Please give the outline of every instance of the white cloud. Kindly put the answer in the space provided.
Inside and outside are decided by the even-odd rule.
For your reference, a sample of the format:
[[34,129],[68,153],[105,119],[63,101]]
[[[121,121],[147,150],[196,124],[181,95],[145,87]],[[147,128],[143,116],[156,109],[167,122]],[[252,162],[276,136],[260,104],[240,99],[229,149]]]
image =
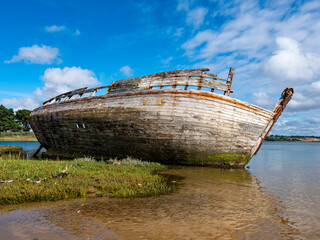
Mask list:
[[318,1],[310,1],[312,2],[307,2],[302,6],[301,10],[302,12],[315,11],[319,11],[320,7],[320,2]]
[[41,105],[42,102],[60,94],[67,92],[71,90],[83,87],[92,87],[96,86],[100,83],[93,72],[87,69],[83,69],[79,67],[66,67],[62,69],[60,68],[50,68],[46,69],[44,75],[41,77],[44,82],[44,86],[35,90],[32,97],[22,98],[2,99],[0,103],[6,106],[14,108],[15,110],[20,109],[32,109]]
[[69,34],[77,36],[81,33],[79,29],[74,30],[70,29],[63,25],[60,26],[54,25],[50,26],[45,26],[45,28],[44,28],[46,32],[52,33],[59,32],[65,32]]
[[62,60],[58,58],[59,53],[59,49],[57,48],[52,47],[43,45],[41,47],[37,45],[33,45],[32,47],[23,47],[19,48],[19,50],[18,55],[13,56],[11,60],[5,61],[3,62],[8,63],[13,63],[23,61],[27,63],[44,64],[60,63],[61,61]]
[[1,104],[7,107],[13,108],[15,112],[16,111],[20,109],[27,109],[31,110],[39,106],[40,105],[40,101],[34,98],[22,98],[18,99],[14,98],[10,99],[6,98],[8,99],[3,99],[1,100]]
[[279,49],[275,53],[267,62],[264,69],[268,72],[281,79],[292,82],[297,81],[311,81],[318,74],[320,67],[320,57],[315,54],[310,53],[304,54],[301,52],[299,44],[296,40],[288,38],[282,37],[278,37],[276,40]]
[[254,92],[252,98],[252,102],[257,105],[261,107],[263,107],[270,110],[274,110],[273,109],[277,102],[277,99],[273,99],[268,96],[266,92],[262,92],[263,91],[259,92]]
[[203,7],[198,7],[192,10],[187,13],[186,23],[190,25],[193,25],[195,29],[199,28],[202,25],[206,15],[207,15],[208,11],[209,10]]
[[170,63],[173,59],[173,57],[171,56],[165,59],[161,60],[161,62],[164,68],[165,67],[169,67],[170,65]]
[[186,30],[182,27],[181,27],[177,29],[176,30],[173,34],[173,36],[178,37],[178,38],[182,36],[185,31]]
[[297,135],[316,136],[320,136],[320,118],[312,117],[304,117],[302,118],[285,120],[280,118],[278,122],[276,123],[271,132],[271,134],[275,134],[283,135],[281,134],[292,135]]
[[95,75],[92,71],[87,69],[83,69],[79,67],[64,67],[63,69],[59,68],[50,68],[46,69],[44,75],[41,77],[44,82],[44,86],[42,89],[38,88],[35,92],[35,95],[39,98],[43,99],[46,98],[50,98],[65,92],[75,89],[88,86],[88,87],[100,84]]
[[[236,70],[233,87],[236,93],[240,91],[243,97],[253,92],[265,91],[271,99],[277,99],[284,87],[294,87],[297,91],[306,94],[311,83],[318,80],[320,69],[320,50],[319,46],[320,32],[320,19],[316,11],[304,12],[314,6],[318,6],[315,1],[300,5],[296,5],[296,9],[288,14],[288,4],[283,5],[271,2],[260,5],[254,1],[243,2],[231,1],[228,6],[228,11],[220,12],[222,5],[216,8],[220,23],[222,16],[227,18],[219,27],[214,18],[208,20],[212,27],[198,32],[191,38],[181,45],[193,65],[197,67],[214,65],[216,69],[215,73],[223,72],[232,65]],[[320,109],[320,103],[312,100]]]
[[288,105],[288,110],[289,110],[295,113],[299,113],[300,116],[301,114],[301,112],[305,112],[312,111],[315,109],[319,109],[320,107],[319,103],[320,101],[320,97],[319,95],[315,97],[309,97],[301,88],[300,92],[298,92],[296,91]]
[[[210,1],[216,6],[208,9],[207,28],[197,32],[181,45],[190,61],[190,67],[215,66],[214,73],[225,73],[231,65],[236,69],[233,83],[234,97],[247,98],[251,96],[250,101],[260,106],[272,109],[282,90],[287,87],[293,87],[295,92],[284,114],[296,117],[304,114],[320,116],[319,112],[320,108],[320,49],[319,45],[320,33],[319,1],[310,1],[297,4],[293,1],[266,1],[262,3],[255,1]],[[185,11],[186,15],[193,8],[183,9],[180,1],[180,9]],[[300,131],[298,127],[294,128],[296,135]],[[287,126],[293,120],[289,118]],[[188,32],[188,25],[185,31]]]
[[[188,51],[188,55],[194,55],[194,50],[203,44],[213,43],[214,39],[217,39],[217,34],[213,32],[214,31],[208,29],[208,30],[201,31],[197,33],[195,37],[189,40],[182,45],[182,49],[183,48]],[[219,51],[217,49],[213,51],[211,49],[210,53],[213,54]],[[207,58],[204,56],[199,56],[199,58]]]
[[190,6],[190,1],[188,0],[180,0],[178,1],[177,10],[180,11],[188,11]]
[[123,75],[126,77],[131,77],[134,73],[134,71],[130,66],[126,65],[127,66],[123,66],[120,70],[120,71],[122,74]]
[[61,26],[54,25],[50,26],[46,26],[45,28],[45,31],[50,32],[59,32],[67,30],[68,29],[64,26]]
[[265,57],[266,52],[266,48],[270,43],[270,33],[273,27],[273,20],[269,19],[276,16],[269,16],[276,13],[268,13],[264,12],[252,13],[249,12],[242,15],[235,19],[228,22],[221,26],[220,30],[208,29],[199,32],[192,38],[185,42],[182,46],[187,52],[187,53],[191,58],[195,58],[195,60],[202,59],[212,60],[217,55],[225,54],[230,55],[230,53],[234,53],[234,58],[239,56],[249,58],[258,58]]
[[309,86],[308,86],[306,90],[310,93],[314,95],[315,96],[320,96],[320,81],[316,81],[314,82]]

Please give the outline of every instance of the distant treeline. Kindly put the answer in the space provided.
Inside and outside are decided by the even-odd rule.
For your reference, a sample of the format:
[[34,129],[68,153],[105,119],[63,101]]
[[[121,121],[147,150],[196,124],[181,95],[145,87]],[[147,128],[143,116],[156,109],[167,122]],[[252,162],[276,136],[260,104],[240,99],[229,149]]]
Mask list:
[[15,112],[14,112],[12,108],[6,108],[5,106],[1,105],[0,106],[0,132],[9,132],[26,131],[26,132],[30,131],[31,127],[29,121],[29,116],[31,111],[24,109],[19,110]]
[[320,141],[320,137],[318,136],[301,136],[295,135],[297,136],[292,136],[274,135],[269,135],[271,136],[267,136],[266,141]]

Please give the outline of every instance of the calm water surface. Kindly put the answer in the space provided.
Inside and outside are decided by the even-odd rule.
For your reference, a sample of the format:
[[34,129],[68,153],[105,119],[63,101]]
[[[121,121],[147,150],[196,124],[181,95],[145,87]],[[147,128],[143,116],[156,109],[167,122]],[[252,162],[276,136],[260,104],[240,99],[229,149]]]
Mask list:
[[250,162],[250,169],[238,169],[234,170],[193,167],[183,167],[164,172],[176,176],[177,189],[171,194],[154,197],[122,200],[101,198],[97,199],[80,199],[47,203],[25,204],[0,207],[0,239],[142,239],[320,239],[320,195],[320,143],[279,143],[265,142],[259,152]]
[[16,146],[23,147],[24,150],[36,150],[40,145],[40,143],[39,142],[31,141],[0,141],[0,145],[11,145]]
[[[40,144],[39,142],[33,141],[0,141],[0,145],[9,145],[18,146],[23,148],[24,156],[20,156],[21,159],[27,158],[31,158],[35,151],[39,148]],[[45,150],[41,150],[42,153]],[[16,157],[14,154],[13,157]]]

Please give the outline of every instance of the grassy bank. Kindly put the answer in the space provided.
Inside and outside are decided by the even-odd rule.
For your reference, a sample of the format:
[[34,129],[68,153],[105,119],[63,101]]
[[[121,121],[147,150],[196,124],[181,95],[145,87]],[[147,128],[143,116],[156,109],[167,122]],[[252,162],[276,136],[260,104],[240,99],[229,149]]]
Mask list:
[[0,160],[5,159],[20,159],[25,157],[25,154],[22,153],[23,148],[21,147],[5,145],[0,145]]
[[36,160],[0,160],[0,204],[6,204],[41,201],[53,201],[63,199],[81,197],[115,197],[124,198],[148,196],[161,194],[169,191],[171,187],[164,176],[154,174],[155,171],[167,168],[157,163],[146,163],[131,159],[126,159],[119,161],[112,160],[108,164],[104,162],[86,161],[89,159],[80,159],[73,161],[58,161]]
[[17,153],[21,153],[22,151],[22,147],[13,146],[5,145],[0,145],[0,154]]
[[32,132],[0,132],[0,141],[37,141],[37,140],[34,133]]

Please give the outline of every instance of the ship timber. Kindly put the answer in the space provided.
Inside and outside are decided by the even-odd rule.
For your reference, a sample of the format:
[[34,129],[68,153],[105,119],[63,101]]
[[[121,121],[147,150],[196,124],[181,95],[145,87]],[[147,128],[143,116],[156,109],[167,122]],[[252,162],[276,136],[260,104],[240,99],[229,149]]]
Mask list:
[[[294,92],[292,88],[285,89],[273,112],[230,97],[234,69],[230,68],[228,79],[222,79],[213,74],[205,73],[210,69],[202,69],[180,70],[115,81],[111,85],[93,88],[82,88],[62,94],[44,102],[42,106],[33,110],[30,116],[30,123],[37,138],[43,147],[47,149],[46,156],[65,158],[69,158],[81,156],[89,156],[108,158],[121,158],[129,156],[143,160],[161,162],[167,164],[202,165],[238,167],[244,167],[257,151],[286,106]],[[103,91],[102,95],[97,94],[97,91]]]

